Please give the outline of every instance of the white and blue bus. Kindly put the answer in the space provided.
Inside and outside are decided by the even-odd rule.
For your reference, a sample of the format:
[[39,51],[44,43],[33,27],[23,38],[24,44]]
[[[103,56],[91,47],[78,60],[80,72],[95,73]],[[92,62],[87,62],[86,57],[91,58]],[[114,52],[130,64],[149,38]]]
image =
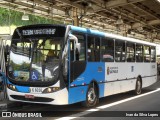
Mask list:
[[39,24],[37,25],[31,25],[19,27],[14,31],[12,38],[8,66],[8,76],[7,89],[9,100],[14,101],[49,104],[59,105],[70,104],[81,102],[86,106],[89,107],[95,106],[98,102],[100,98],[111,95],[129,91],[133,91],[137,94],[141,94],[142,88],[149,86],[157,81],[156,49],[155,44],[135,39],[88,29],[69,25],[61,25]]

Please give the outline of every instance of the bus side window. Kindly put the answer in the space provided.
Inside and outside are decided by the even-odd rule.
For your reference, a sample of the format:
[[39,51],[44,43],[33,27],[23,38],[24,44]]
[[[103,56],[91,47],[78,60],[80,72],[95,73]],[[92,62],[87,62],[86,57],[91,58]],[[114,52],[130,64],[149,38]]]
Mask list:
[[76,55],[76,61],[85,61],[86,59],[86,38],[84,34],[80,33],[73,32],[72,34],[76,36],[78,40],[78,43],[80,43],[80,53],[78,53],[78,50],[75,51]]
[[100,38],[98,37],[96,38],[95,39],[95,50],[94,48],[95,52],[94,50],[95,54],[95,61],[100,61]]
[[136,62],[143,62],[143,45],[137,44],[136,45]]
[[88,39],[88,43],[87,44],[88,48],[87,53],[87,57],[88,61],[92,62],[99,61],[100,61],[100,38],[98,37],[89,36],[87,37]]
[[127,62],[135,62],[135,44],[130,42],[127,42],[126,45],[126,49],[127,55],[126,56]]
[[114,62],[114,40],[110,38],[102,38],[101,41],[101,58],[103,62]]
[[125,52],[125,41],[115,40],[115,61],[118,62],[125,62],[125,55],[126,57]]
[[88,48],[87,53],[87,57],[88,61],[92,62],[95,61],[94,48],[94,37],[90,36],[86,37],[88,38],[88,43],[87,44]]
[[155,47],[152,46],[151,49],[151,62],[156,62],[156,51]]
[[150,62],[150,56],[151,54],[150,50],[150,46],[148,46],[144,45],[144,62]]

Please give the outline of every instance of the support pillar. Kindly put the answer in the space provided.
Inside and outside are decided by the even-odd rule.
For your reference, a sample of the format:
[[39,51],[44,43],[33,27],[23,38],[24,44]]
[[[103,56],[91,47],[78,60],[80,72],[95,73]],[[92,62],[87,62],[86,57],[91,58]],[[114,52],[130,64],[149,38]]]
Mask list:
[[78,9],[74,7],[72,8],[73,14],[72,13],[73,23],[74,26],[79,26],[79,24],[78,13],[77,15]]

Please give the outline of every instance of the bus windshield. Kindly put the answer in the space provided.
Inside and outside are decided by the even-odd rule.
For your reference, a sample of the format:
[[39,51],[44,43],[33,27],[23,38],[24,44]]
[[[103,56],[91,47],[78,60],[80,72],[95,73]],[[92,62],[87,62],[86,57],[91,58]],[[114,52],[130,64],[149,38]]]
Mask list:
[[34,82],[53,81],[57,80],[58,75],[59,63],[61,54],[62,38],[48,38],[50,39],[44,38],[35,38],[29,39],[25,38],[27,39],[12,40],[10,55],[9,68],[9,78],[10,78],[15,81],[28,82]]

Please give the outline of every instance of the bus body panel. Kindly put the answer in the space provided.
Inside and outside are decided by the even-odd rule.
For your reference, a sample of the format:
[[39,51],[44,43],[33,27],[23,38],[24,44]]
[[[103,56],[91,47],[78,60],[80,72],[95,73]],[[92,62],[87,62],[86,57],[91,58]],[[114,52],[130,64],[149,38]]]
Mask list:
[[[14,101],[20,101],[34,103],[52,104],[59,105],[63,105],[68,104],[68,92],[67,88],[64,88],[58,91],[50,93],[43,93],[40,91],[36,92],[32,92],[31,89],[34,88],[32,89],[36,88],[34,89],[39,88],[41,88],[42,91],[47,88],[49,88],[47,87],[33,87],[23,86],[15,85],[8,81],[7,82],[8,84],[13,85],[15,86],[17,91],[14,91],[8,88],[7,87],[7,91],[9,99],[9,100]],[[35,101],[31,99],[25,99],[25,95],[29,95],[34,96],[34,98],[38,97],[39,98],[43,98],[41,99],[46,98],[46,99],[49,98],[54,100],[50,102],[39,102],[35,100]],[[60,85],[59,80],[55,85],[51,86],[48,86],[51,87],[59,87]],[[18,97],[23,98],[23,101],[22,99],[18,99]],[[14,100],[13,96],[17,96]]]
[[142,78],[142,85],[143,89],[145,87],[147,87],[151,85],[156,82],[157,82],[157,76],[152,76],[150,77],[146,77]]
[[128,91],[133,90],[135,89],[136,81],[138,76],[141,76],[142,82],[142,88],[147,87],[150,85],[151,85],[157,81],[156,64],[157,63],[106,63],[105,66],[105,81],[106,79],[105,88],[104,92],[105,91],[104,95],[106,96],[110,95],[124,92]]
[[103,97],[104,95],[104,84],[101,84],[104,82],[105,76],[105,63],[101,62],[88,62],[86,66],[86,67],[85,71],[70,84],[69,95],[69,103],[74,103],[78,102],[83,101],[86,99],[86,95],[88,88],[89,84],[93,81],[97,82],[97,83],[99,87],[99,97]]
[[[68,90],[65,88],[63,89],[53,93],[46,93],[44,94],[40,93],[42,94],[27,93],[19,92],[8,89],[7,89],[9,100],[14,101],[19,101],[33,103],[37,103],[50,104],[59,105],[63,105],[68,104]],[[30,99],[30,100],[25,99],[25,97],[25,95],[35,96],[33,97],[38,98],[45,99],[43,98],[49,99],[53,99],[53,101],[49,102],[41,101],[43,102],[38,102]],[[17,98],[20,97],[20,98],[24,98],[24,99],[20,100],[21,99],[13,99],[15,98],[10,96],[17,96]]]
[[69,99],[68,103],[71,104],[76,103],[82,101],[84,101],[86,98],[86,92],[88,88],[88,86],[78,86],[76,87],[70,87],[69,92]]
[[88,34],[92,35],[90,34],[100,37],[105,37],[105,33],[95,30],[87,29],[88,28],[83,28],[75,26],[71,26],[71,30],[82,33]]

